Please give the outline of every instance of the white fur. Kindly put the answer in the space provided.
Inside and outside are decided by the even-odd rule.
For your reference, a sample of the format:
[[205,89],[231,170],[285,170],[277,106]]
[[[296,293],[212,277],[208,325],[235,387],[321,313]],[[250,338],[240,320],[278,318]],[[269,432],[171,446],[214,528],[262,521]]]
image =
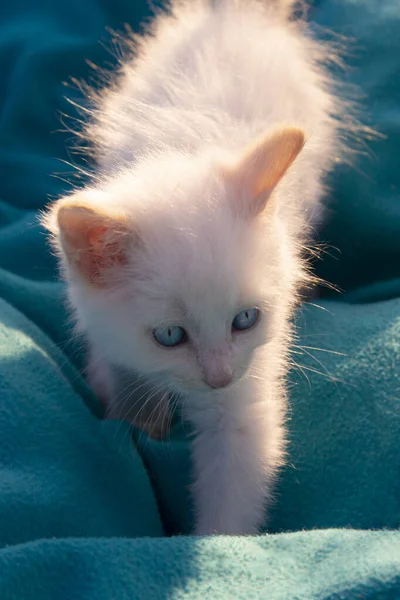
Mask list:
[[[298,251],[310,223],[318,215],[324,176],[337,155],[337,107],[321,66],[322,48],[308,37],[302,25],[290,23],[278,9],[289,2],[187,0],[173,3],[170,13],[158,16],[151,35],[136,41],[136,58],[123,60],[118,82],[99,94],[86,133],[96,149],[97,168],[91,189],[83,192],[87,201],[124,211],[132,232],[128,261],[111,288],[96,288],[83,281],[68,262],[56,224],[48,224],[56,238],[69,283],[69,295],[80,328],[90,344],[92,384],[112,402],[109,369],[116,368],[136,373],[138,384],[151,385],[161,404],[165,391],[181,395],[185,416],[196,429],[193,444],[194,483],[193,488],[197,533],[255,534],[264,522],[274,476],[284,457],[285,378],[291,333],[290,320],[299,286],[304,282],[304,269]],[[234,160],[248,143],[280,124],[296,125],[307,131],[307,144],[274,193],[275,210],[267,210],[256,219],[239,218],[232,210],[235,194],[219,177],[216,165]],[[189,333],[190,343],[171,350],[159,347],[150,333],[156,326],[181,324]],[[260,324],[245,333],[231,333],[231,322],[238,311],[255,305],[261,309]],[[233,386],[212,390],[204,382],[205,375],[218,376],[225,370],[235,371]]]

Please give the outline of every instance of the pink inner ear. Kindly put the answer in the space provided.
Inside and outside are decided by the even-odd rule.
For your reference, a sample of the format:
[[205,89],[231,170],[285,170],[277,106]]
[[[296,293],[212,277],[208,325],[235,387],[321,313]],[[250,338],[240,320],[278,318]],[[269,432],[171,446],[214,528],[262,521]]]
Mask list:
[[81,258],[82,259],[80,267],[92,284],[99,286],[105,285],[107,280],[105,276],[107,270],[120,266],[126,263],[126,257],[121,244],[116,240],[112,241],[107,239],[109,232],[106,227],[96,227],[88,234],[88,248],[86,253],[82,253]]
[[243,214],[255,216],[263,211],[271,194],[303,148],[305,140],[305,133],[297,127],[283,127],[260,138],[246,148],[236,163],[220,170],[221,175],[239,192],[239,204],[238,208]]
[[126,263],[127,259],[125,251],[125,236],[103,226],[98,226],[88,232],[86,252],[82,252],[78,261],[80,270],[91,283],[99,287],[106,286],[112,274],[111,269],[120,267]]
[[127,262],[126,250],[127,232],[125,220],[121,217],[110,216],[99,213],[89,208],[78,206],[65,206],[60,208],[58,215],[58,222],[62,234],[63,246],[69,262],[87,281],[98,287],[107,286],[113,278],[112,269],[120,267]]

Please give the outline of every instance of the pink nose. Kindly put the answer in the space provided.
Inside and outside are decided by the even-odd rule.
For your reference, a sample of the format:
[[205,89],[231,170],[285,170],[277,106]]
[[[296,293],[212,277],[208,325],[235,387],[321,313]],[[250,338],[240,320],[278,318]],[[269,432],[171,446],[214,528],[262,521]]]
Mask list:
[[232,381],[234,376],[233,370],[227,370],[222,372],[213,374],[208,374],[204,379],[205,383],[212,388],[216,389],[221,388],[227,387]]

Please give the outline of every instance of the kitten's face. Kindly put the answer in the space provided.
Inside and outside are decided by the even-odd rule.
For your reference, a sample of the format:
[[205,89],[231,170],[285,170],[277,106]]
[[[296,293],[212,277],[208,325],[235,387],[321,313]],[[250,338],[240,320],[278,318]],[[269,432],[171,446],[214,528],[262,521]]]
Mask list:
[[169,386],[181,392],[212,391],[231,385],[245,375],[255,349],[269,340],[277,321],[286,319],[296,268],[288,239],[275,216],[274,202],[266,204],[273,190],[302,147],[304,140],[302,132],[290,128],[263,138],[245,152],[238,162],[225,167],[207,157],[200,159],[178,154],[145,161],[105,182],[100,190],[87,190],[58,203],[45,224],[55,233],[58,247],[62,252],[70,285],[70,297],[83,327],[97,352],[111,363],[137,372],[163,387]]
[[201,238],[202,231],[188,238],[187,234],[176,232],[175,240],[169,240],[161,256],[150,252],[142,268],[152,276],[135,288],[134,281],[131,289],[132,305],[134,317],[132,321],[135,350],[133,359],[143,373],[158,373],[180,391],[217,389],[232,384],[245,373],[253,351],[258,345],[265,342],[268,321],[267,300],[260,284],[261,274],[254,269],[254,263],[246,253],[245,242],[240,239],[238,228],[228,234],[215,224],[209,224],[206,236]]
[[[102,289],[90,292],[89,309],[83,316],[85,324],[100,351],[105,353],[108,360],[147,376],[153,381],[184,393],[196,391],[211,392],[233,384],[246,373],[254,350],[268,339],[270,321],[280,285],[279,276],[277,239],[261,239],[260,225],[233,216],[223,200],[224,190],[219,185],[217,189],[202,189],[202,196],[209,199],[207,210],[195,215],[184,215],[182,203],[190,192],[192,196],[200,190],[181,190],[181,200],[175,195],[173,212],[168,212],[161,199],[148,221],[143,215],[137,222],[140,238],[139,246],[131,250],[123,285],[114,290]],[[75,291],[81,297],[72,302],[78,307],[82,305],[82,288]]]

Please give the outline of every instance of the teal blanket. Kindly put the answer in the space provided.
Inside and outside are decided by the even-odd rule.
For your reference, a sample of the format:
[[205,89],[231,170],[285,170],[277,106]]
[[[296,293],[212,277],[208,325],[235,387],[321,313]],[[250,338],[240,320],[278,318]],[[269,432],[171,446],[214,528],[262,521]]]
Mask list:
[[279,481],[276,501],[264,535],[254,538],[194,538],[183,535],[191,530],[190,465],[186,427],[177,421],[166,444],[149,440],[121,423],[101,421],[101,409],[80,375],[83,351],[72,335],[63,303],[64,286],[56,281],[56,266],[36,217],[47,200],[67,190],[71,172],[67,148],[71,136],[61,124],[60,114],[78,115],[67,99],[81,101],[79,86],[62,82],[90,77],[90,62],[104,66],[114,61],[107,28],[121,30],[126,22],[134,28],[148,14],[146,0],[6,0],[0,4],[0,596],[1,600],[91,600],[260,598],[277,599],[400,599],[400,6],[398,0],[321,0],[313,3],[310,15],[319,36],[353,37],[343,80],[361,86],[368,120],[386,136],[371,142],[352,167],[342,165],[332,177],[331,220],[320,236],[333,246],[318,266],[320,274],[343,288],[344,295],[327,294],[315,304],[306,305],[298,316],[300,338],[290,384],[290,457]]

